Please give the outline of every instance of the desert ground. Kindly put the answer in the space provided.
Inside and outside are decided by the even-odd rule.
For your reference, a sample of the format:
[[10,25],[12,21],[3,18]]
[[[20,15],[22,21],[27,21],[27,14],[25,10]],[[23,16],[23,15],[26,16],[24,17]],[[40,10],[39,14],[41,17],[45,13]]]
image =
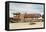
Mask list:
[[10,29],[19,29],[30,28],[39,28],[43,27],[44,23],[45,22],[31,22],[36,24],[30,25],[30,22],[25,22],[27,23],[10,23],[9,25]]

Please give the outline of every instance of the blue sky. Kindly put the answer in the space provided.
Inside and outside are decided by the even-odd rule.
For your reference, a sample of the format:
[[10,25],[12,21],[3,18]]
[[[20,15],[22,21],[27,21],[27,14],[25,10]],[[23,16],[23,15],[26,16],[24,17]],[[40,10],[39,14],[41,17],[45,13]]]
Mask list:
[[13,13],[17,13],[20,12],[22,14],[26,12],[27,14],[31,13],[29,14],[33,13],[37,13],[42,15],[44,12],[43,11],[43,7],[45,6],[38,4],[28,4],[16,3],[10,3],[10,7],[9,5],[10,9],[9,7],[10,14],[10,17],[13,17]]

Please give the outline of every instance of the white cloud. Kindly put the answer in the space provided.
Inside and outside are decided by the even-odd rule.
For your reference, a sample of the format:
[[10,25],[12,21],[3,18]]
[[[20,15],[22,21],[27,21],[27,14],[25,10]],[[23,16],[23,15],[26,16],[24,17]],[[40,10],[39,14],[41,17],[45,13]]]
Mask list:
[[[36,9],[32,9],[33,6],[34,8],[34,4],[32,7],[32,4],[22,4],[18,3],[20,4],[16,3],[10,3],[10,17],[13,17],[13,14],[11,13],[17,13],[18,12],[22,13],[22,14],[26,12],[29,13],[38,13],[42,15],[43,13],[43,10]],[[40,12],[41,10],[42,12]],[[37,6],[37,5],[36,4],[36,6]]]

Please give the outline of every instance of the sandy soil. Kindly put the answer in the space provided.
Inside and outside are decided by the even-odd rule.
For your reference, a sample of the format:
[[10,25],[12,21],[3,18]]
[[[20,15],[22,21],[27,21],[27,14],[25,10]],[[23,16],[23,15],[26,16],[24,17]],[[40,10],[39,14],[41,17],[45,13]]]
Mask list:
[[44,23],[45,22],[33,22],[37,24],[29,25],[31,23],[10,23],[9,25],[10,29],[18,29],[29,28],[38,28],[43,27]]

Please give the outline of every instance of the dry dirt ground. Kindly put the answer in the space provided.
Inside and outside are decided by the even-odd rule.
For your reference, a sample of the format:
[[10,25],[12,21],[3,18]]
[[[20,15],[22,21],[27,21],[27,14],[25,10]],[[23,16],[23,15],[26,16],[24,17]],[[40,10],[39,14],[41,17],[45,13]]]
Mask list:
[[33,22],[37,24],[29,25],[31,24],[27,22],[25,23],[10,23],[9,25],[10,29],[19,29],[30,28],[38,28],[43,27],[44,23],[45,22]]

